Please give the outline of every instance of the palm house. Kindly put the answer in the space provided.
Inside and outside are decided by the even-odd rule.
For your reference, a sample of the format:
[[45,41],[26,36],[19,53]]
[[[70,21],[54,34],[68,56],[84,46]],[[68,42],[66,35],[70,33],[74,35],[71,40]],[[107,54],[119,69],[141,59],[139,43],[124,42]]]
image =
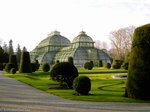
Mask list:
[[68,58],[71,57],[73,58],[75,67],[76,66],[83,66],[86,62],[93,61],[94,65],[97,65],[98,60],[102,60],[103,65],[104,64],[107,63],[111,63],[111,59],[110,59],[109,55],[102,50],[98,49],[94,47],[94,43],[93,39],[89,36],[83,31],[80,32],[77,37],[74,38],[72,42],[70,42],[70,40],[59,34],[61,33],[57,31],[53,31],[55,32],[52,32],[43,40],[37,45],[35,49],[34,49],[30,52],[31,62],[38,60],[40,64],[48,63],[52,65],[53,64],[57,61],[61,62],[65,62],[68,61]]

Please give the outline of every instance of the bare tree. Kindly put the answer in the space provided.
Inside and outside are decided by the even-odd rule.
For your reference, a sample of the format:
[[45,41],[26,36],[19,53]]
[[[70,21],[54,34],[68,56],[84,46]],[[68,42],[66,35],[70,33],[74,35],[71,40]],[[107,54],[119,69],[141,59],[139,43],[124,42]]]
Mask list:
[[110,39],[111,43],[112,47],[111,45],[112,49],[111,53],[113,56],[113,58],[123,60],[126,54],[130,52],[131,47],[133,38],[133,33],[135,29],[135,28],[134,26],[130,26],[128,27],[122,28],[116,31],[111,32],[110,35]]
[[108,46],[106,42],[98,40],[96,40],[95,43],[95,47],[98,49],[106,49],[107,51],[108,47]]

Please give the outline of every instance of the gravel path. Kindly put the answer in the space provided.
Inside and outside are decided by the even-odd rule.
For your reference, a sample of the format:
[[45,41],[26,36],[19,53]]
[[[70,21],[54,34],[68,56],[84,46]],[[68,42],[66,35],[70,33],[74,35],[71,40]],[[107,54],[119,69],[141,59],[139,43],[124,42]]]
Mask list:
[[74,101],[68,100],[55,96],[51,94],[45,93],[42,91],[36,89],[23,83],[13,79],[6,77],[2,75],[2,72],[0,72],[0,112],[150,112],[150,104],[140,103],[116,103],[92,102]]

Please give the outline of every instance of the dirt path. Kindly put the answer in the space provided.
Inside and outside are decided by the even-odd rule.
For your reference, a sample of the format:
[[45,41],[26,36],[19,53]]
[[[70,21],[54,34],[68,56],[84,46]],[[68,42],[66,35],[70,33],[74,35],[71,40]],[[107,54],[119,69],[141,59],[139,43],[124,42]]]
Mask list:
[[42,91],[38,90],[23,83],[10,78],[6,77],[2,75],[2,72],[0,72],[0,112],[150,112],[150,104],[130,103],[115,103],[93,102],[73,101],[64,99],[53,95],[51,94],[45,93]]

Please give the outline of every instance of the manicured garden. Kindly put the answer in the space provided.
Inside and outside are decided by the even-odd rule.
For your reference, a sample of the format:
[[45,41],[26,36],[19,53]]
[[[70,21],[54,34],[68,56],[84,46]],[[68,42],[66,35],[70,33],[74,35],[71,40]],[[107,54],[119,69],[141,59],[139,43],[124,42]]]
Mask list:
[[128,98],[124,96],[125,94],[125,87],[126,79],[113,79],[112,76],[116,75],[127,74],[127,72],[126,70],[118,69],[119,70],[114,69],[110,69],[94,67],[92,70],[88,70],[83,68],[78,68],[79,76],[88,76],[91,80],[91,90],[89,95],[79,95],[81,96],[74,95],[75,91],[73,89],[61,88],[58,83],[52,80],[51,81],[50,73],[48,72],[38,71],[31,73],[23,73],[9,74],[5,73],[5,75],[16,79],[27,84],[44,91],[48,93],[52,93],[53,94],[61,97],[66,99],[77,100],[87,101],[104,102],[138,102],[149,103],[150,101],[137,100]]

